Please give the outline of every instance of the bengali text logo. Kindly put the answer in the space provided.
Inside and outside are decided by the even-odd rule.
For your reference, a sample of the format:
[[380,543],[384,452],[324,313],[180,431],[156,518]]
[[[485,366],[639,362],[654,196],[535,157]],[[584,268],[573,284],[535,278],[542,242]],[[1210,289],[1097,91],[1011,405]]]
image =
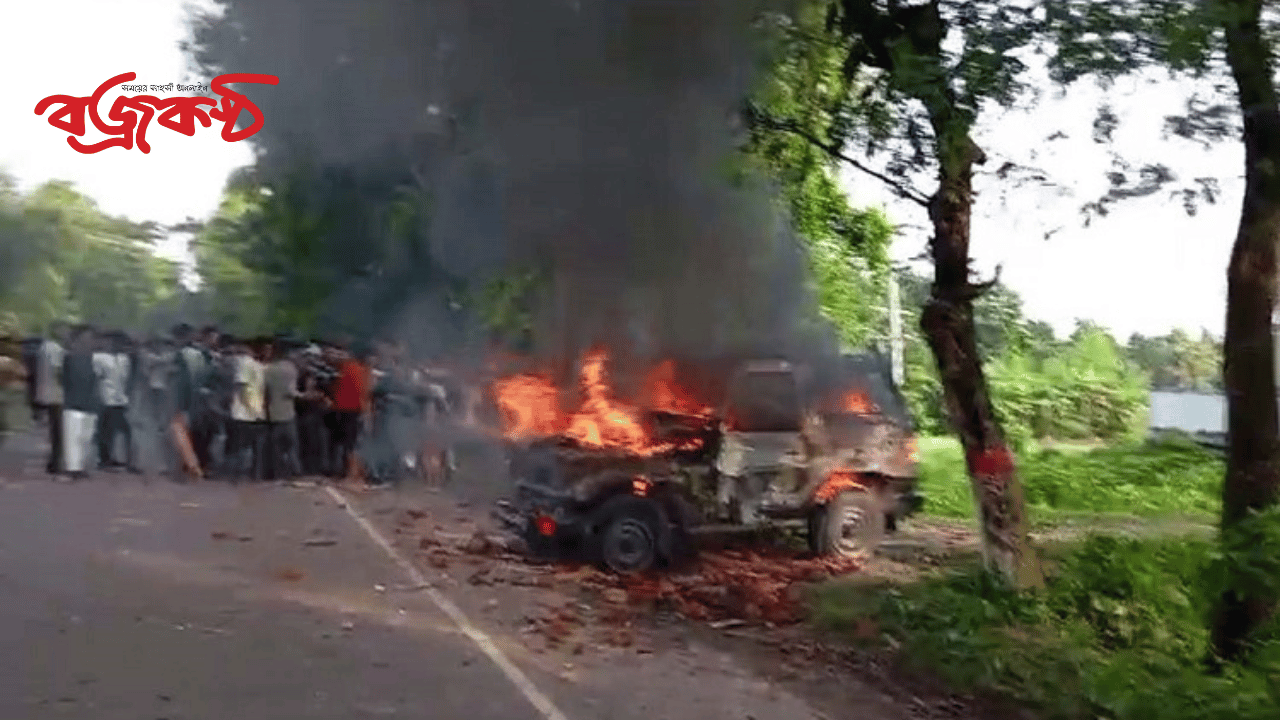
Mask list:
[[[144,154],[150,152],[151,146],[146,140],[146,133],[153,118],[161,126],[188,136],[194,136],[196,120],[207,129],[215,120],[223,124],[221,135],[226,142],[236,142],[252,136],[262,128],[264,120],[261,110],[245,96],[227,87],[230,83],[253,83],[278,85],[278,76],[244,73],[225,74],[214,78],[208,86],[167,83],[162,85],[122,84],[134,81],[137,75],[131,72],[112,77],[97,88],[91,96],[52,95],[41,100],[35,108],[35,115],[43,116],[51,106],[61,106],[48,116],[48,123],[55,128],[69,132],[68,145],[81,154],[94,154],[112,147],[121,147],[131,151],[135,145]],[[126,92],[144,93],[202,91],[212,90],[221,97],[221,103],[209,97],[200,96],[162,98],[151,94],[122,95],[113,102],[104,121],[99,111],[99,104],[108,90],[118,84]],[[90,145],[80,141],[86,130],[86,114],[95,129],[110,138]],[[235,125],[242,111],[247,111],[254,119],[250,125],[237,132]]]

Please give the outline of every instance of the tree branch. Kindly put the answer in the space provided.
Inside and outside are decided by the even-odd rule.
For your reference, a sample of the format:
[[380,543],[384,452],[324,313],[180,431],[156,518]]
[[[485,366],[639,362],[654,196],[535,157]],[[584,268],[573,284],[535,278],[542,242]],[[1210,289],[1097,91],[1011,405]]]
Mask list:
[[848,164],[866,174],[879,180],[892,188],[903,198],[927,208],[929,204],[928,197],[913,188],[869,167],[845,154],[840,147],[819,137],[815,134],[801,127],[793,120],[784,120],[772,117],[761,111],[749,102],[745,112],[749,125],[756,127],[761,127],[790,133],[802,138],[831,156]]
[[197,233],[205,227],[206,223],[196,219],[189,217],[185,220],[174,224],[161,226],[161,229],[166,232],[179,233]]
[[965,297],[971,301],[979,298],[988,292],[1000,282],[1002,269],[1002,265],[997,265],[994,272],[994,276],[989,280],[977,283],[973,283],[969,285],[965,293]]

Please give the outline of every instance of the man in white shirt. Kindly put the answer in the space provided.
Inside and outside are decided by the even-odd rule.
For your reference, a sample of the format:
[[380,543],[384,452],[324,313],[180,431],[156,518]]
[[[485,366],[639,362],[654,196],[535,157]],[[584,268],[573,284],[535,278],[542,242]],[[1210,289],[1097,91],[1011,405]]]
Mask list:
[[126,465],[130,472],[138,472],[135,463],[132,433],[128,415],[129,401],[129,384],[132,368],[123,333],[113,332],[106,336],[100,350],[93,354],[94,371],[97,375],[102,407],[98,422],[98,440],[99,466],[103,469],[122,466],[115,460],[114,453],[117,438],[123,437],[125,443]]
[[63,419],[64,392],[62,385],[62,371],[65,354],[64,344],[67,338],[67,329],[64,323],[55,323],[50,329],[49,335],[41,344],[38,351],[35,375],[35,405],[42,410],[48,424],[50,450],[46,468],[49,474],[56,475],[62,472],[63,444]]
[[234,387],[231,404],[232,431],[235,439],[232,471],[236,477],[262,478],[265,449],[266,416],[265,411],[265,366],[259,359],[263,353],[263,344],[261,340],[254,340],[246,344],[238,344],[236,348]]

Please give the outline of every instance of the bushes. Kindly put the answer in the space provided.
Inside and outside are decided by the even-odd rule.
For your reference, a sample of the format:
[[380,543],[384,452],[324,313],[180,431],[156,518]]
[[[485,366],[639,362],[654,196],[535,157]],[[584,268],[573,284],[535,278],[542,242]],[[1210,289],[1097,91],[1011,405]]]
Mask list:
[[[1029,451],[1018,459],[1027,503],[1033,510],[1071,512],[1114,512],[1140,515],[1218,513],[1224,465],[1221,456],[1188,442],[1173,441],[1097,449],[1086,452],[1066,452],[1059,450]],[[962,454],[956,442],[930,439],[921,442],[921,486],[928,499],[928,513],[953,517],[972,517],[973,507]]]
[[[997,355],[984,359],[984,369],[995,410],[1012,445],[1031,438],[1114,441],[1135,438],[1145,431],[1149,394],[1146,376],[1124,357],[1122,350],[1106,332],[1096,327],[1084,327],[1069,340],[1038,351],[1042,356],[1008,346]],[[902,390],[920,431],[932,434],[949,433],[942,391],[929,350],[918,343],[908,348],[906,381]]]
[[1033,705],[1049,717],[1070,720],[1099,717],[1126,720],[1274,719],[1280,698],[1280,636],[1261,636],[1248,665],[1234,665],[1215,677],[1204,670],[1209,646],[1206,615],[1221,586],[1215,580],[1221,556],[1213,542],[1186,539],[1149,541],[1095,535],[1064,556],[1044,592],[1021,594],[1009,591],[975,567],[901,589],[877,590],[835,584],[820,588],[813,598],[816,620],[834,629],[849,628],[870,618],[902,647],[902,660],[939,674],[958,687],[998,692]]
[[[1149,393],[1137,375],[1110,378],[1087,372],[1049,372],[1017,358],[1002,358],[988,365],[987,376],[995,409],[1006,433],[1009,437],[1048,438],[1075,440],[1116,440],[1136,437],[1145,429]],[[947,432],[942,389],[931,368],[923,378],[918,368],[910,368],[918,374],[909,377],[903,389],[909,408],[922,431],[941,434]]]
[[1123,446],[1072,454],[1049,450],[1030,457],[1022,465],[1027,504],[1038,508],[1082,512],[1118,512],[1145,515],[1173,513],[1216,513],[1220,507],[1221,484],[1224,472],[1223,459],[1212,452],[1195,446],[1169,443],[1153,443],[1137,446]]

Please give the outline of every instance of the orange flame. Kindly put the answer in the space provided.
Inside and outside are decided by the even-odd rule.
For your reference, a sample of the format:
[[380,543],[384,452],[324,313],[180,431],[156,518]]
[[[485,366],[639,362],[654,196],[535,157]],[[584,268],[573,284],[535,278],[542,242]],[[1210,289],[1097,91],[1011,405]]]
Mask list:
[[846,470],[838,470],[831,473],[825,481],[814,491],[814,500],[819,503],[826,503],[843,491],[865,488],[865,484],[857,473]]
[[846,391],[832,402],[827,404],[833,412],[861,415],[873,415],[879,413],[879,409],[870,399],[867,395],[857,388]]
[[537,374],[510,376],[496,380],[493,384],[494,396],[503,416],[504,436],[514,440],[523,440],[555,434],[562,430],[562,418],[559,408],[559,392],[548,376]]
[[640,421],[640,413],[638,409],[618,402],[613,398],[605,370],[606,352],[596,348],[586,355],[580,375],[580,384],[584,397],[581,410],[573,415],[564,434],[585,446],[601,448],[614,447],[640,453],[646,449],[647,435]]
[[[663,453],[676,448],[674,444],[654,441],[644,423],[644,411],[641,407],[620,401],[611,386],[606,367],[609,358],[605,349],[597,348],[585,354],[579,376],[582,400],[576,411],[568,412],[561,404],[561,392],[548,375],[536,373],[508,376],[492,382],[494,399],[503,413],[503,437],[519,441],[558,435],[568,438],[587,448],[614,449],[641,456]],[[667,361],[656,366],[646,377],[645,398],[650,409],[706,417],[710,416],[711,410],[674,382],[674,363]]]
[[666,359],[648,372],[646,379],[646,395],[651,409],[659,411],[702,417],[709,417],[712,413],[712,409],[676,383],[674,362]]

